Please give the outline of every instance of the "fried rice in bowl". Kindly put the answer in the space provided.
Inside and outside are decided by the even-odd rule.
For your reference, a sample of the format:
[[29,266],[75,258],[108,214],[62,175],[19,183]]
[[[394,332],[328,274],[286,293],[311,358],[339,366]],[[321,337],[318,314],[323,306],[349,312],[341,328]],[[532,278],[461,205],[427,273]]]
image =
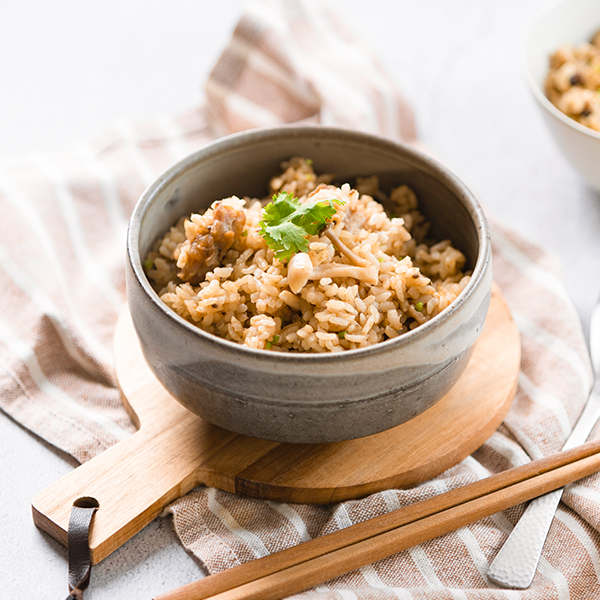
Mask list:
[[485,320],[492,285],[488,228],[479,205],[464,185],[443,167],[412,149],[371,135],[324,127],[278,127],[234,135],[206,146],[167,171],[144,193],[131,218],[128,240],[128,298],[131,315],[147,362],[166,389],[187,408],[212,423],[242,434],[285,442],[327,442],[365,436],[393,427],[416,416],[441,399],[462,373]]

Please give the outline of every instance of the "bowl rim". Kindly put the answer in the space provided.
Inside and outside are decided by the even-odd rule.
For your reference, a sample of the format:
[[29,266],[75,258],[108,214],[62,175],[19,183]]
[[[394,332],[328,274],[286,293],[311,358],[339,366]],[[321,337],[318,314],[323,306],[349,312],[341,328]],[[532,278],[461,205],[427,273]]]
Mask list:
[[[145,189],[134,208],[129,221],[127,235],[127,259],[137,282],[147,297],[160,312],[177,325],[204,342],[237,355],[260,362],[269,361],[292,363],[303,361],[331,363],[354,360],[388,351],[392,347],[401,347],[427,336],[431,330],[449,320],[475,292],[478,286],[486,277],[491,261],[491,243],[489,226],[484,211],[473,193],[454,173],[427,154],[409,145],[373,134],[345,128],[313,124],[302,125],[291,124],[257,128],[227,135],[211,141],[166,169]],[[263,349],[256,349],[216,336],[185,320],[162,301],[151,285],[144,271],[138,245],[141,227],[145,216],[153,202],[170,183],[195,167],[197,162],[209,160],[253,141],[259,142],[280,136],[318,136],[367,142],[409,156],[414,160],[423,162],[436,173],[443,184],[453,186],[473,222],[478,236],[479,248],[470,281],[455,300],[445,309],[426,323],[395,338],[382,341],[367,347],[336,352],[279,352]]]
[[[544,18],[561,5],[566,3],[570,0],[551,0],[542,7],[533,13],[530,17],[522,35],[520,56],[521,64],[521,69],[524,75],[530,91],[538,103],[553,116],[575,131],[586,135],[594,139],[600,139],[600,133],[590,128],[579,123],[571,118],[554,106],[540,87],[540,85],[535,79],[529,67],[529,62],[528,58],[531,39],[534,30],[541,22]],[[575,44],[582,40],[574,40],[569,43]],[[546,72],[546,74],[549,68],[549,64]]]

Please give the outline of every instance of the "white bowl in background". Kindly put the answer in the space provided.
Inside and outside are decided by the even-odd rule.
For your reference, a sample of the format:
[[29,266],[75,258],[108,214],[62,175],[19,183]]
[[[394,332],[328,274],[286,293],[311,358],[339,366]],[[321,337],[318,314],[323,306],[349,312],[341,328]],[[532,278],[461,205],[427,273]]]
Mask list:
[[563,0],[548,6],[534,18],[527,32],[524,47],[524,65],[527,81],[552,136],[560,150],[571,165],[595,190],[600,192],[600,133],[580,124],[560,111],[549,101],[544,92],[544,82],[549,70],[549,57],[562,45],[568,43],[576,45],[584,41],[589,41],[600,28],[600,0]]

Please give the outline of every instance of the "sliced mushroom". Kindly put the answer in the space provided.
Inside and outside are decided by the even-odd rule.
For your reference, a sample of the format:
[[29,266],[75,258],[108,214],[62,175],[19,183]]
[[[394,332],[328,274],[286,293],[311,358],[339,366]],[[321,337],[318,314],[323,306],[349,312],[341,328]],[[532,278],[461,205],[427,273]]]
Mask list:
[[304,252],[300,252],[293,255],[288,262],[288,270],[287,274],[288,284],[292,292],[296,294],[301,291],[308,281],[313,270],[313,264],[308,254]]
[[331,228],[327,227],[324,232],[324,235],[328,237],[336,249],[356,266],[363,267],[368,267],[373,266],[371,262],[358,255],[350,249],[342,242]]
[[318,280],[325,277],[333,278],[338,277],[350,277],[362,281],[371,285],[376,285],[378,282],[378,269],[376,265],[372,264],[368,267],[362,267],[337,263],[323,264],[314,267],[310,275],[309,279],[314,280]]

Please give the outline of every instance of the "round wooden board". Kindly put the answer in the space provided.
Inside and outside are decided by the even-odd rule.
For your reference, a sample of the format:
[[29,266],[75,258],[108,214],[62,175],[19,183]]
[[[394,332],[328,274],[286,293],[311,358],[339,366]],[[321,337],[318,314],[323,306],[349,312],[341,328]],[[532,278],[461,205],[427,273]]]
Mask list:
[[[425,412],[408,422],[387,431],[360,439],[324,444],[285,444],[249,438],[206,424],[197,416],[189,415],[197,434],[207,436],[212,440],[227,439],[227,448],[236,448],[232,456],[224,450],[197,467],[209,475],[204,483],[241,494],[292,502],[325,503],[363,496],[375,491],[392,487],[409,487],[431,478],[457,463],[478,448],[502,422],[515,393],[520,361],[520,336],[500,292],[495,287],[486,323],[469,364],[460,380],[442,400]],[[154,377],[143,358],[131,321],[127,314],[122,314],[117,333],[117,372],[122,391],[144,425],[144,409],[158,401],[165,412],[178,403],[166,392]],[[173,457],[181,450],[175,447]]]
[[464,374],[448,394],[430,409],[408,422],[387,431],[360,439],[324,444],[286,444],[246,437],[212,425],[188,411],[168,394],[151,372],[144,359],[128,311],[124,309],[119,319],[115,337],[115,366],[124,401],[140,430],[78,468],[36,496],[32,502],[35,524],[65,545],[72,501],[82,496],[93,496],[99,503],[90,542],[93,563],[99,562],[162,512],[167,505],[199,484],[216,487],[230,492],[274,500],[307,503],[328,503],[359,497],[391,487],[410,487],[433,477],[459,462],[483,444],[501,423],[510,406],[516,389],[520,362],[520,336],[500,292],[494,286],[490,307],[483,331]]

